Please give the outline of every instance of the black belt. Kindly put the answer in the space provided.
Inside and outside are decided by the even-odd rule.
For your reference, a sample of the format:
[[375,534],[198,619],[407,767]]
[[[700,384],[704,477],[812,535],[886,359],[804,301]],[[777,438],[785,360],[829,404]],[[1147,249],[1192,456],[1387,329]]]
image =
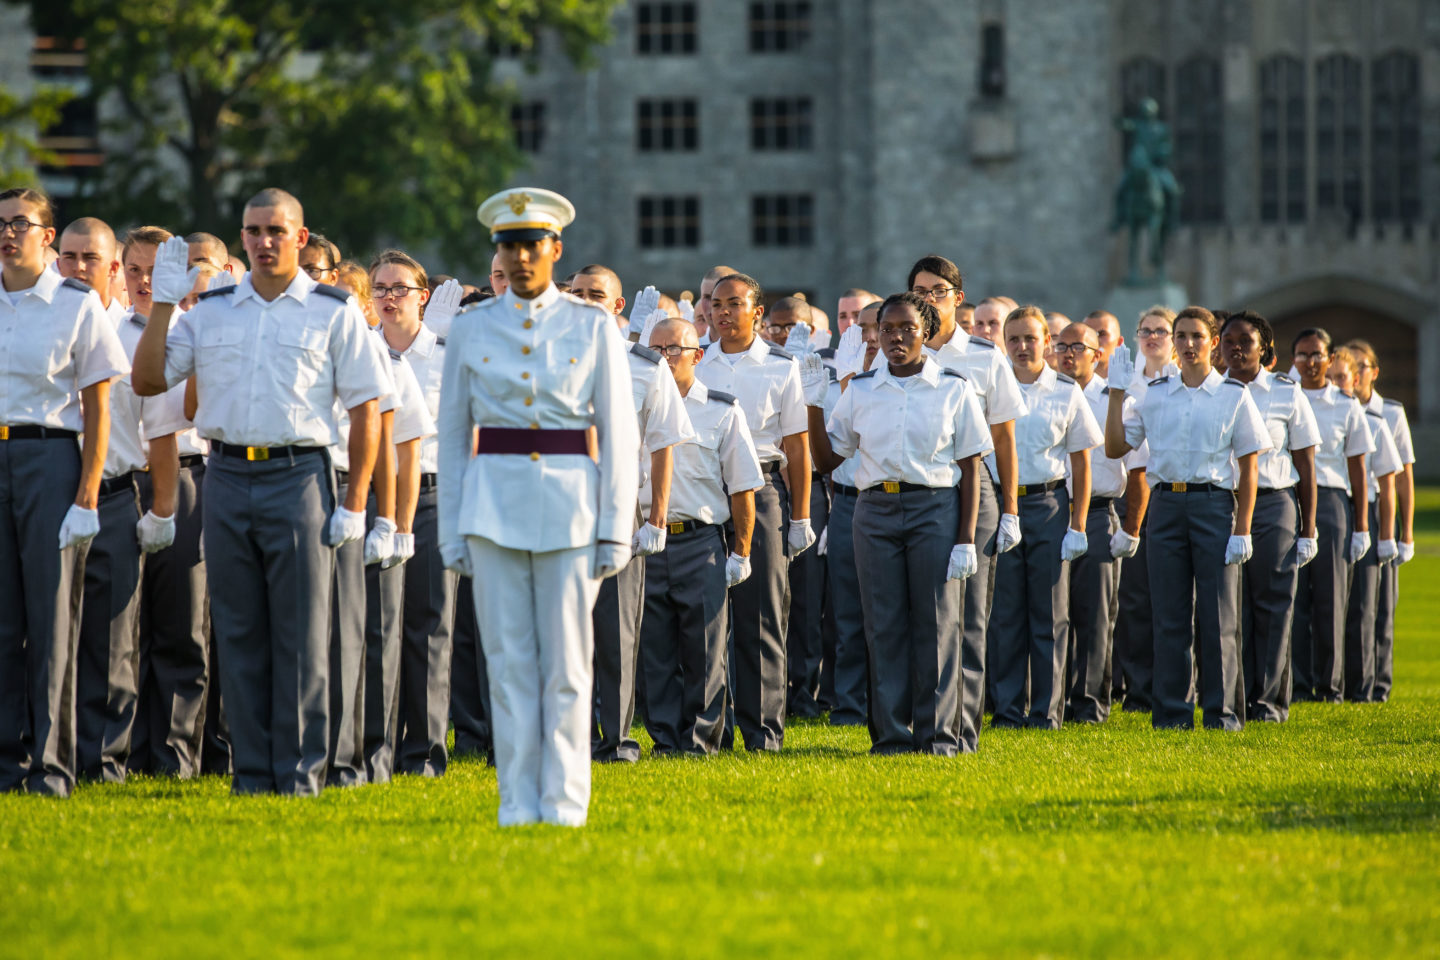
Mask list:
[[858,497],[860,491],[856,487],[838,483],[832,483],[832,489],[834,493],[847,495],[853,497]]
[[1269,488],[1259,487],[1257,490],[1257,497],[1270,495],[1287,493],[1291,491],[1294,487]]
[[194,454],[179,457],[179,464],[181,468],[188,468],[204,464],[205,460],[204,456],[199,454]]
[[898,493],[926,491],[938,489],[927,485],[896,481],[884,481],[878,484],[865,488],[864,492],[883,493],[893,494]]
[[762,462],[761,466],[763,473],[779,473],[783,467],[779,460]]
[[687,521],[667,522],[664,527],[668,535],[676,535],[691,532],[713,526],[712,524],[696,520],[685,520]]
[[1158,489],[1176,493],[1209,492],[1219,491],[1232,492],[1227,489],[1213,483],[1173,482],[1161,482],[1157,484]]
[[335,469],[334,473],[338,484],[348,484],[348,470]]
[[0,441],[28,439],[64,439],[73,440],[77,439],[77,431],[27,424],[11,426],[0,424]]
[[436,474],[430,473],[425,473],[420,475],[419,490],[428,490],[437,487],[437,478]]
[[325,447],[292,445],[271,447],[256,447],[240,446],[216,441],[211,448],[228,458],[242,459],[254,462],[297,457],[324,452]]
[[107,496],[114,493],[135,489],[135,476],[133,470],[114,477],[102,480],[99,489],[100,496]]
[[1089,502],[1090,509],[1102,508],[1106,508],[1115,502],[1117,498],[1107,497],[1096,497],[1092,496]]
[[[1017,497],[1023,497],[1030,496],[1052,491],[1064,485],[1064,478],[1059,478],[1040,484],[1021,484],[1017,486]],[[997,488],[997,493],[1001,492]]]

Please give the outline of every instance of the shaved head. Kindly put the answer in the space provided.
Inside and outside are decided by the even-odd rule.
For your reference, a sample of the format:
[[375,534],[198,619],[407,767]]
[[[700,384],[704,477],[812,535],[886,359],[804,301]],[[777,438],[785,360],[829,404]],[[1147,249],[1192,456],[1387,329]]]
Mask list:
[[674,342],[681,346],[698,347],[699,341],[693,324],[682,319],[671,318],[659,322],[652,331],[651,342],[655,342],[658,335],[663,335],[667,342]]
[[109,249],[113,252],[117,245],[117,239],[111,227],[102,220],[92,217],[83,217],[74,221],[66,227],[61,236],[62,248],[66,237],[88,237],[97,241],[101,246]]
[[257,208],[279,208],[285,210],[287,214],[291,216],[297,225],[303,225],[304,221],[303,208],[298,199],[288,192],[278,188],[264,188],[249,199],[246,204],[246,209]]
[[1057,338],[1060,343],[1083,343],[1087,346],[1098,349],[1099,345],[1098,336],[1093,328],[1086,324],[1076,324],[1072,323],[1059,331]]

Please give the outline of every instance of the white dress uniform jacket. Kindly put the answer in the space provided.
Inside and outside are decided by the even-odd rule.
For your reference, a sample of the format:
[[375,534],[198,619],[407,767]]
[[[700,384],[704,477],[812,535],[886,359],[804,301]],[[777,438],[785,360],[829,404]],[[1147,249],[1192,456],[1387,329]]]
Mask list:
[[1150,454],[1147,479],[1152,483],[1210,483],[1225,489],[1235,489],[1233,459],[1270,449],[1271,442],[1268,430],[1244,383],[1226,378],[1213,370],[1197,388],[1187,388],[1178,373],[1149,381],[1144,401],[1124,417],[1126,441],[1133,449],[1148,439]]
[[807,431],[808,419],[798,365],[791,354],[767,342],[757,335],[747,350],[732,354],[724,353],[720,342],[710,344],[696,369],[696,376],[709,387],[735,396],[745,414],[757,454],[762,464],[778,462],[783,466],[787,463],[781,444],[782,438]]
[[1317,486],[1337,488],[1351,492],[1347,461],[1350,456],[1374,453],[1375,447],[1362,408],[1358,401],[1328,382],[1323,388],[1317,390],[1303,389],[1314,415],[1320,439],[1316,455]]
[[1300,479],[1290,452],[1317,446],[1321,438],[1318,423],[1309,402],[1300,386],[1288,377],[1276,375],[1262,368],[1247,388],[1265,423],[1272,446],[1258,456],[1258,487],[1262,489],[1280,489],[1294,486]]
[[[720,525],[730,519],[730,495],[760,489],[764,484],[764,478],[744,416],[733,397],[718,391],[711,391],[697,379],[683,399],[694,436],[674,446],[671,490],[667,522],[693,521]],[[652,493],[648,480],[641,493],[641,504],[648,512]]]
[[1021,486],[1044,484],[1067,475],[1070,454],[1091,449],[1103,443],[1104,435],[1095,416],[1077,383],[1066,375],[1057,373],[1046,364],[1034,383],[1019,385],[1028,411],[1017,419],[1015,428],[1018,466],[1018,482]]

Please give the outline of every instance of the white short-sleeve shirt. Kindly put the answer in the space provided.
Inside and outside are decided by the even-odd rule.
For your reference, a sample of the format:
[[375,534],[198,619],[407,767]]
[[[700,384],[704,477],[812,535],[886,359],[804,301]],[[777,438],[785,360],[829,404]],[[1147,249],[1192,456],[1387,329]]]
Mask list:
[[1290,452],[1319,446],[1321,437],[1315,413],[1299,384],[1288,377],[1276,375],[1262,368],[1248,388],[1270,436],[1271,448],[1261,453],[1258,459],[1258,487],[1262,489],[1279,489],[1293,487],[1300,478]]
[[1271,448],[1270,435],[1252,397],[1242,382],[1225,378],[1213,370],[1198,387],[1188,388],[1179,375],[1170,375],[1148,382],[1144,400],[1124,416],[1126,442],[1134,449],[1143,441],[1149,441],[1148,481],[1152,483],[1208,483],[1227,489],[1235,489],[1234,459]]
[[[691,520],[714,524],[724,523],[731,517],[729,496],[761,488],[765,481],[744,416],[735,398],[720,391],[710,391],[698,378],[683,399],[694,436],[673,446],[673,467],[667,521],[675,522]],[[651,488],[647,480],[641,491],[641,504],[648,512],[651,502]]]
[[1016,420],[1016,442],[1018,466],[1018,484],[1023,485],[1042,484],[1065,477],[1068,471],[1070,454],[1092,449],[1104,442],[1104,434],[1079,386],[1072,378],[1058,373],[1046,365],[1033,383],[1019,385],[1026,404],[1026,412]]
[[[1103,442],[1091,450],[1091,496],[1115,499],[1124,495],[1130,470],[1145,468],[1149,448],[1144,445],[1117,460],[1104,456]],[[1082,390],[1083,395],[1103,435],[1103,423],[1108,415],[1109,389],[1106,379],[1093,374]],[[1125,409],[1131,408],[1135,401],[1127,395],[1125,399]],[[1069,463],[1067,458],[1067,480],[1069,476]]]
[[1349,493],[1351,489],[1347,461],[1348,457],[1373,453],[1375,448],[1371,433],[1366,423],[1363,409],[1356,399],[1344,393],[1332,384],[1328,383],[1318,390],[1303,389],[1315,417],[1320,440],[1316,453],[1316,486],[1342,489]]
[[784,437],[806,432],[808,417],[797,363],[791,354],[756,336],[747,350],[732,354],[724,353],[720,342],[710,344],[696,369],[696,376],[710,388],[736,396],[746,418],[761,464],[777,462],[784,466],[786,459],[781,442]]

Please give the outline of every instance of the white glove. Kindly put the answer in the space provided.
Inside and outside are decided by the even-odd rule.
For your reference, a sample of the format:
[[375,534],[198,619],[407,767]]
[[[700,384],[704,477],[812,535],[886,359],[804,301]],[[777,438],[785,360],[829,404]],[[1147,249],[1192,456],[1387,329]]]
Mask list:
[[1133,558],[1136,554],[1140,545],[1140,538],[1132,536],[1120,529],[1110,538],[1110,551],[1113,559],[1124,559]]
[[177,304],[190,294],[198,281],[199,268],[188,267],[189,247],[183,237],[171,237],[157,247],[151,278],[152,300],[158,304]]
[[786,350],[797,357],[803,357],[813,353],[813,348],[811,342],[812,331],[810,325],[804,322],[798,322],[791,328],[784,346]]
[[221,270],[211,277],[207,285],[207,291],[213,291],[236,286],[236,280],[227,270]]
[[751,562],[749,557],[744,557],[731,553],[727,559],[725,572],[726,576],[727,588],[737,585],[747,579],[751,574]]
[[174,516],[162,518],[148,510],[137,523],[137,538],[142,552],[148,554],[162,550],[172,545],[176,534],[176,528]]
[[1402,565],[1413,559],[1415,554],[1415,546],[1413,542],[1405,542],[1401,541],[1398,546],[1397,565]]
[[440,544],[440,551],[442,562],[446,569],[465,577],[473,577],[472,562],[468,548],[463,541],[454,543]]
[[62,551],[90,540],[99,533],[100,523],[97,510],[83,508],[77,505],[71,505],[63,519],[59,534],[59,549]]
[[840,337],[835,356],[835,363],[838,377],[843,381],[847,377],[863,371],[866,348],[859,323],[850,325]]
[[1068,528],[1062,542],[1061,549],[1062,561],[1072,562],[1085,555],[1088,550],[1088,538],[1086,533]]
[[652,311],[646,319],[638,342],[644,345],[648,346],[650,342],[653,331],[657,325],[670,317],[663,309],[657,309]]
[[947,580],[956,580],[963,581],[976,573],[978,569],[978,560],[975,546],[971,544],[957,544],[953,547],[947,566]]
[[817,555],[825,557],[828,553],[828,534],[829,526],[822,530],[816,545]]
[[425,305],[423,319],[428,324],[447,327],[459,310],[464,294],[463,286],[459,280],[452,278],[442,283],[434,292]]
[[1227,565],[1241,564],[1249,560],[1253,553],[1253,543],[1250,535],[1232,535],[1227,542],[1225,561]]
[[396,532],[393,538],[393,552],[390,557],[380,562],[382,570],[389,569],[402,563],[414,556],[414,533],[409,534]]
[[330,519],[328,529],[330,546],[337,548],[347,543],[358,541],[366,536],[364,512],[350,512],[342,506],[337,505]]
[[595,558],[592,569],[592,578],[598,580],[607,578],[616,574],[625,567],[631,558],[631,552],[628,545],[601,541],[596,544]]
[[645,325],[651,315],[659,306],[660,295],[658,289],[653,286],[646,286],[636,297],[631,306],[629,332],[642,336],[641,343],[648,343],[648,339],[643,336]]
[[364,565],[383,563],[394,555],[394,538],[397,528],[394,522],[382,516],[377,517],[371,530],[365,539],[364,552]]
[[816,538],[809,519],[792,519],[789,526],[788,541],[791,557],[797,556],[816,542]]
[[1021,542],[1022,538],[1018,514],[1002,514],[996,534],[996,555],[1002,554],[1008,551]]
[[1371,544],[1371,539],[1368,531],[1358,531],[1353,533],[1350,539],[1348,558],[1348,563],[1357,563],[1369,551]]
[[1378,561],[1381,563],[1389,562],[1395,559],[1398,553],[1397,542],[1393,539],[1379,540],[1376,545]]
[[1297,539],[1297,569],[1306,565],[1318,555],[1318,538],[1308,538],[1302,537]]
[[801,382],[806,404],[812,407],[823,407],[829,387],[829,376],[821,357],[814,352],[798,356]]
[[645,557],[661,552],[666,547],[667,531],[662,527],[655,526],[647,522],[638,529],[632,538],[631,551],[634,557]]
[[1117,345],[1111,353],[1108,362],[1108,383],[1112,390],[1127,391],[1133,388],[1141,378],[1137,374],[1137,370],[1129,350],[1124,345]]
[[694,306],[687,290],[681,297],[677,304],[680,316],[688,322],[694,323]]

